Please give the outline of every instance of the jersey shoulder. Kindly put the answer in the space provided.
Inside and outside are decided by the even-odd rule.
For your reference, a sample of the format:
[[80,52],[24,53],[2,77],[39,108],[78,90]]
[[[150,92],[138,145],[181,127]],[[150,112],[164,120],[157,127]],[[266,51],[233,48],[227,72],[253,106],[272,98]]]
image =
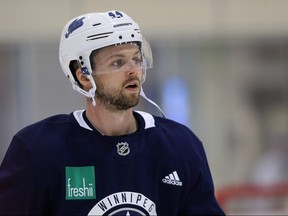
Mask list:
[[155,122],[155,133],[157,134],[163,145],[163,151],[169,154],[178,159],[185,160],[183,161],[194,163],[197,167],[197,163],[199,165],[206,160],[205,150],[201,141],[197,136],[191,129],[184,125],[173,120],[163,118],[154,116]]
[[26,135],[33,134],[34,136],[38,133],[40,133],[48,127],[64,127],[70,125],[71,123],[75,123],[75,119],[72,116],[72,114],[59,114],[57,115],[51,116],[34,123],[27,126],[23,128],[19,131],[16,134],[16,136]]
[[65,140],[71,136],[79,127],[77,127],[77,123],[72,114],[58,114],[60,115],[55,115],[42,120],[27,126],[22,129],[14,135],[7,151],[8,155],[15,157],[25,153],[27,159],[29,158],[34,161],[36,166],[46,164],[52,158],[56,158],[65,151]]

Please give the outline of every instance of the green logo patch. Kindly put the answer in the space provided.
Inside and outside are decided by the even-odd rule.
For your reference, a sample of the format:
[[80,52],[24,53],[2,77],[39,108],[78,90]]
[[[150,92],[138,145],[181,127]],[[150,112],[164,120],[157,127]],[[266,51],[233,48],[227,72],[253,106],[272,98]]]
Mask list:
[[66,167],[66,200],[70,200],[89,199],[96,199],[96,190],[95,179],[94,166],[86,166],[84,167]]

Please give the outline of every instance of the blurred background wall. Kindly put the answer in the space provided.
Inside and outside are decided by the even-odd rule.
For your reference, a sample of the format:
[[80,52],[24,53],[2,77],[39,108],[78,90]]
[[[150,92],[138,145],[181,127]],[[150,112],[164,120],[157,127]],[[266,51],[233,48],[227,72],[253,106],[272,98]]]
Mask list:
[[[61,71],[58,59],[58,45],[62,28],[68,20],[81,14],[95,11],[100,12],[115,9],[124,11],[137,21],[143,33],[151,43],[154,56],[154,68],[149,71],[144,86],[147,96],[160,104],[169,117],[190,127],[203,142],[217,190],[232,185],[242,185],[249,184],[266,185],[287,182],[288,170],[288,84],[288,16],[287,12],[288,1],[284,0],[156,0],[135,1],[97,0],[27,0],[23,1],[11,0],[0,0],[0,63],[1,73],[0,98],[1,102],[0,111],[1,124],[0,129],[0,160],[1,162],[13,135],[24,126],[54,114],[71,112],[77,109],[83,109],[86,101],[80,94],[72,90],[69,82]],[[143,101],[138,108],[157,114],[157,110]]]

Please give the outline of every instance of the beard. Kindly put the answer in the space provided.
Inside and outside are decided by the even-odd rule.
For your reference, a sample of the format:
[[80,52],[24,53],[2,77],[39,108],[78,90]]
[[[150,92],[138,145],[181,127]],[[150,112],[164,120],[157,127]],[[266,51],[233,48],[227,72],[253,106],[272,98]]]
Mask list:
[[[106,107],[107,109],[114,110],[126,110],[130,108],[134,107],[139,103],[140,97],[140,92],[133,94],[125,94],[124,95],[123,90],[118,90],[114,88],[106,88],[100,83],[97,84],[97,89],[95,94],[100,103]],[[124,86],[128,83],[136,79],[134,78],[130,78],[122,85],[124,90]]]

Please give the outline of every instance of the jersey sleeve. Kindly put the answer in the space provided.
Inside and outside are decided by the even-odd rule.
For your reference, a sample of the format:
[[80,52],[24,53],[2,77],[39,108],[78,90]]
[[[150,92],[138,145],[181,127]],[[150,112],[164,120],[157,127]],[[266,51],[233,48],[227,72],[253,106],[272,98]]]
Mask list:
[[0,215],[38,215],[47,214],[46,203],[45,198],[46,200],[45,192],[46,184],[45,177],[41,175],[40,170],[36,168],[36,164],[33,160],[33,139],[31,143],[27,143],[28,137],[24,137],[20,135],[16,135],[12,140],[0,168]]
[[191,168],[191,170],[194,169],[192,178],[194,180],[192,181],[187,194],[187,197],[184,202],[184,206],[180,215],[226,215],[222,209],[219,205],[215,197],[214,192],[214,188],[213,181],[209,167],[205,151],[201,142],[200,141],[197,149],[199,157],[198,160],[200,166],[197,166],[197,170],[195,172],[195,167]]

